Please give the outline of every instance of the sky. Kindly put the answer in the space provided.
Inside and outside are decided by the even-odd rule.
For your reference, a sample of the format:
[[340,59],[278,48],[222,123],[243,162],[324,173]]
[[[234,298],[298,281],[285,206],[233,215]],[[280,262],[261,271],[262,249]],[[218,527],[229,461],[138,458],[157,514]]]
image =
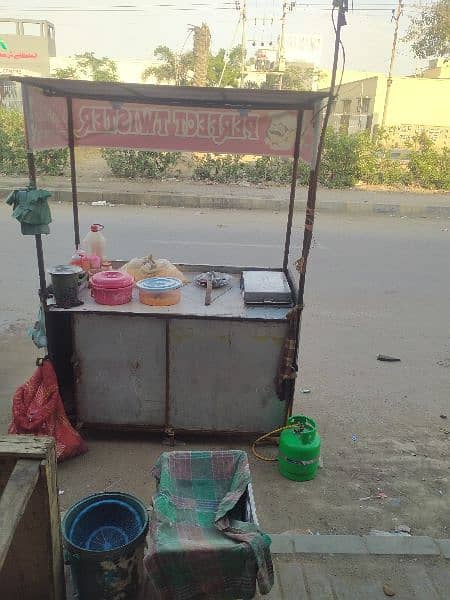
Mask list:
[[[190,25],[200,25],[204,20],[211,29],[213,49],[232,47],[240,42],[239,12],[234,5],[245,0],[114,0],[100,0],[95,4],[89,0],[3,0],[0,9],[0,18],[46,19],[55,24],[57,55],[66,56],[93,50],[97,55],[120,59],[153,59],[153,50],[161,43],[179,51],[192,47],[192,38],[187,38]],[[348,24],[343,30],[342,37],[346,54],[346,68],[365,71],[386,72],[389,64],[394,27],[391,14],[398,2],[385,0],[354,0],[347,17]],[[331,0],[313,0],[308,4],[298,2],[286,18],[287,33],[318,34],[322,36],[322,49],[319,66],[324,69],[331,69],[334,40],[334,33],[331,20]],[[252,39],[276,41],[276,31],[283,0],[247,0],[249,52]],[[406,30],[410,16],[418,13],[417,0],[403,0],[405,4],[404,13],[400,21],[400,39],[394,71],[395,76],[415,73],[424,63],[415,59],[401,38]],[[275,22],[271,26],[272,15]]]

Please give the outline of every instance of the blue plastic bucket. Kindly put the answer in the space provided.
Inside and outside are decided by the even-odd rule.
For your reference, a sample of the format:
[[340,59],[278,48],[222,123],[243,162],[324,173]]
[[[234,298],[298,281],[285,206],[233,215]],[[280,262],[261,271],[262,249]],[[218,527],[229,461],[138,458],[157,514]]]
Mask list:
[[116,492],[95,494],[87,497],[73,505],[67,512],[62,523],[62,531],[67,561],[70,565],[79,600],[131,600],[137,597],[142,580],[144,547],[149,524],[147,509],[140,500],[128,494]]

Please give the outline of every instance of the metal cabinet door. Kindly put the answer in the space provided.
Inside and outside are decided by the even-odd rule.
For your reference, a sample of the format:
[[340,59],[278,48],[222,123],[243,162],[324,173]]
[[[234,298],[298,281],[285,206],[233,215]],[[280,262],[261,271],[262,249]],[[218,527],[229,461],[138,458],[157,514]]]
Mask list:
[[223,320],[189,319],[177,319],[170,322],[169,352],[170,394],[170,423],[175,428],[215,431],[258,432],[269,431],[284,424],[285,404],[278,399],[275,388],[275,380],[287,323],[241,322]]
[[165,324],[163,320],[139,316],[124,315],[74,314],[73,322],[75,355],[76,359],[75,378],[76,397],[79,419],[87,423],[162,426],[165,420]]

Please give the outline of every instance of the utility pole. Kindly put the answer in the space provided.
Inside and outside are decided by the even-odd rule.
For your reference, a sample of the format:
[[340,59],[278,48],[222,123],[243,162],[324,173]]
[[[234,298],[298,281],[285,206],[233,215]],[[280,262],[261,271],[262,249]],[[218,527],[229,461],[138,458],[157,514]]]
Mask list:
[[392,84],[392,75],[396,54],[396,49],[399,25],[399,21],[403,11],[403,0],[399,0],[396,12],[392,14],[392,20],[395,20],[395,27],[392,47],[391,56],[388,75],[387,80],[386,92],[383,112],[381,124],[382,129],[385,125],[388,108],[390,92]]
[[178,86],[181,84],[180,79],[180,58],[179,56],[176,52],[174,55],[175,79],[175,85]]
[[278,89],[281,90],[283,83],[283,74],[285,70],[285,55],[284,57],[285,50],[284,46],[285,38],[285,28],[287,12],[288,4],[287,2],[283,2],[282,8],[281,25],[281,29],[279,38],[278,49],[278,58],[277,63],[279,74],[278,85]]
[[243,88],[245,76],[246,49],[246,32],[247,10],[247,0],[242,0],[241,11],[242,28],[241,43],[241,66],[240,83],[239,87]]

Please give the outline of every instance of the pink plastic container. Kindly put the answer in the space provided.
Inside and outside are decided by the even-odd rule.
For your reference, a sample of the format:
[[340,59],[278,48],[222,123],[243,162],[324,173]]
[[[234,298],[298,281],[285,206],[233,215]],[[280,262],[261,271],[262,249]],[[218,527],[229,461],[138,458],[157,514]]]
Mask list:
[[100,272],[92,276],[90,280],[91,286],[91,293],[96,303],[106,305],[119,305],[129,303],[132,299],[132,290],[134,283],[133,277],[129,274],[114,270],[109,270]]
[[95,255],[87,255],[87,259],[88,259],[90,263],[90,267],[96,269],[100,268],[101,262],[101,260],[99,256]]

